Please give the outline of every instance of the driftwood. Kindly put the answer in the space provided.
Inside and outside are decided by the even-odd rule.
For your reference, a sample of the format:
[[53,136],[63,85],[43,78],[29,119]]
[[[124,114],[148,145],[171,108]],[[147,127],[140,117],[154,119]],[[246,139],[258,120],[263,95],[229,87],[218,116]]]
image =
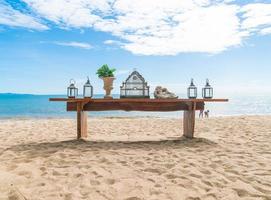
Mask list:
[[173,93],[168,91],[168,89],[166,88],[160,87],[162,86],[157,86],[154,92],[154,97],[157,99],[176,99],[179,97],[177,96]]

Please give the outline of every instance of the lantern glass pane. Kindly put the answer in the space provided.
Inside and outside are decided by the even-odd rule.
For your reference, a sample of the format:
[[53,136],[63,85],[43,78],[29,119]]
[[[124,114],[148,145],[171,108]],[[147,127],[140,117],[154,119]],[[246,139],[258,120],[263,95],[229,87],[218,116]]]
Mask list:
[[212,88],[208,88],[206,92],[206,97],[208,98],[212,98]]
[[204,88],[203,91],[203,98],[212,98],[213,96],[213,89],[211,88]]
[[93,88],[90,86],[84,86],[84,90],[83,93],[84,97],[88,97],[88,98],[92,97],[93,93]]
[[211,96],[210,89],[209,87],[206,91],[206,96],[209,97]]
[[70,95],[71,97],[75,97],[75,89],[73,88],[71,89],[70,90]]
[[189,88],[188,91],[188,98],[196,98],[197,96],[197,89],[195,88]]

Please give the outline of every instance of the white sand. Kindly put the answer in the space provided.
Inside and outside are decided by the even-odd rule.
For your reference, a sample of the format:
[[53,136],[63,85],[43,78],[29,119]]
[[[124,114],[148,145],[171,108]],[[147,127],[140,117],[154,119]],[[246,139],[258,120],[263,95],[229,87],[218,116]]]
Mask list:
[[[133,200],[171,199],[178,200],[222,199],[226,200],[245,199],[271,199],[271,116],[251,116],[249,117],[229,117],[198,120],[196,124],[196,138],[192,140],[182,138],[180,141],[160,141],[169,138],[180,137],[182,129],[182,121],[175,119],[142,118],[138,119],[89,119],[89,128],[90,142],[76,141],[76,125],[74,120],[66,119],[25,120],[13,119],[0,121],[0,200],[5,199],[17,200],[26,198],[31,200],[48,199],[54,200],[61,199],[85,199],[98,200],[102,199]],[[117,142],[115,141],[130,141],[128,142]]]

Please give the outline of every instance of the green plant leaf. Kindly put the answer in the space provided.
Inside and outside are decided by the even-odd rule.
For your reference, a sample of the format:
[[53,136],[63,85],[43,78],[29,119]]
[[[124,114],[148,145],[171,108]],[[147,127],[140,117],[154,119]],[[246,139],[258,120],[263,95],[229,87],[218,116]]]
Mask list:
[[113,68],[111,70],[107,64],[105,64],[103,65],[98,69],[96,73],[98,76],[99,77],[114,77],[114,72],[117,70]]

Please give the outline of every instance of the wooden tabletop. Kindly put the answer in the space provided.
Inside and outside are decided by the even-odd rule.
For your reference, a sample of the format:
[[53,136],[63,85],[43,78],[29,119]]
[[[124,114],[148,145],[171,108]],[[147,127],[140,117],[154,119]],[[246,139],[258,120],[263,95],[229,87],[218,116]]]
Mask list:
[[102,103],[117,102],[115,103],[120,102],[127,103],[131,102],[144,103],[150,103],[167,102],[171,103],[176,102],[196,102],[194,103],[201,102],[227,102],[230,100],[226,99],[137,99],[135,98],[131,99],[127,98],[119,99],[106,99],[88,98],[50,98],[49,101],[62,102],[94,102],[96,103],[101,102]]

